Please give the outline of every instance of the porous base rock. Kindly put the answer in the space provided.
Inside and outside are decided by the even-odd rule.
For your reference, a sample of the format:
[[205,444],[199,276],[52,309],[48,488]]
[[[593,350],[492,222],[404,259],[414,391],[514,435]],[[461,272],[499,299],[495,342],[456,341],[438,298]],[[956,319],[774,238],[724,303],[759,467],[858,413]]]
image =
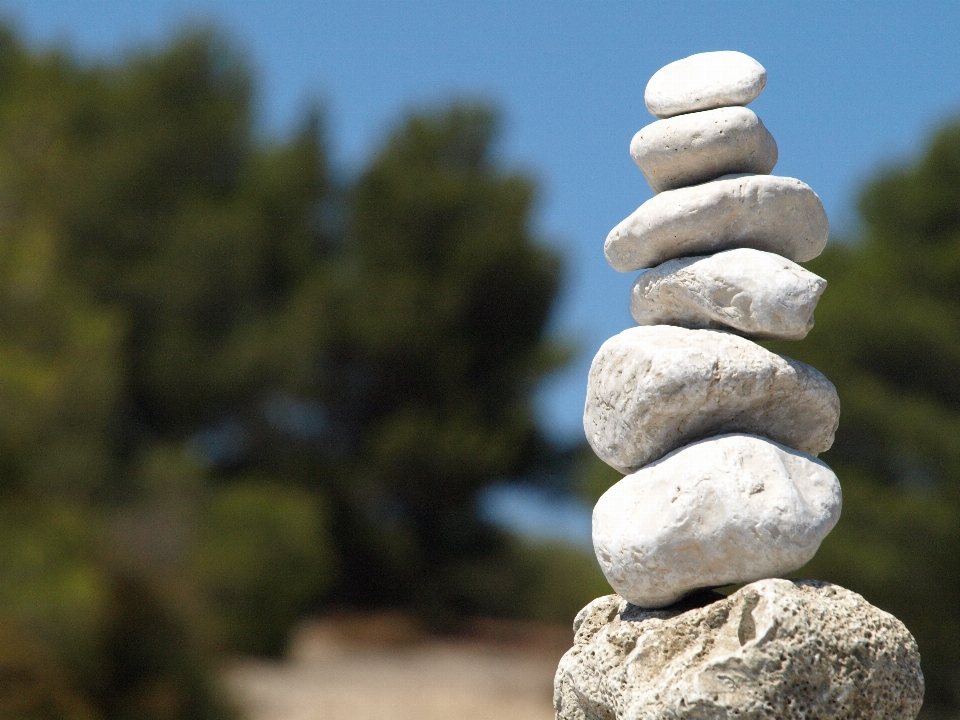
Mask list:
[[555,680],[554,701],[557,720],[782,720],[913,720],[919,712],[923,696],[923,682],[917,645],[907,629],[895,617],[870,605],[858,594],[824,582],[769,579],[749,584],[727,598],[707,592],[662,610],[643,610],[614,595],[598,598],[581,611],[574,622],[575,644],[560,661]]

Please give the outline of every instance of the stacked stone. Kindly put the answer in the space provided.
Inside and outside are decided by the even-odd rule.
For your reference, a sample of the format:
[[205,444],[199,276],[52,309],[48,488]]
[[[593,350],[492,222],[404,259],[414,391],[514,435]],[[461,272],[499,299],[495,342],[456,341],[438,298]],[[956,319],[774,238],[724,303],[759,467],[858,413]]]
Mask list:
[[630,309],[639,324],[604,343],[590,369],[584,424],[589,444],[606,463],[629,475],[606,492],[594,510],[593,544],[605,575],[620,596],[644,608],[665,607],[697,588],[749,582],[790,573],[808,562],[839,518],[842,496],[837,478],[815,455],[830,448],[839,419],[839,401],[833,385],[814,368],[765,350],[750,339],[801,339],[812,328],[814,308],[827,282],[796,264],[817,257],[827,242],[829,223],[819,198],[807,185],[795,179],[770,175],[779,157],[776,142],[755,113],[745,107],[765,89],[766,70],[752,58],[734,51],[697,54],[664,67],[651,78],[644,95],[648,109],[661,119],[638,131],[629,152],[657,195],[612,230],[605,243],[606,259],[619,271],[643,270],[632,287]]
[[[595,601],[578,618],[577,644],[560,662],[555,697],[559,719],[628,718],[916,717],[923,693],[916,645],[900,623],[845,589],[772,580],[805,566],[840,517],[841,491],[836,475],[815,456],[831,447],[840,414],[836,388],[815,368],[764,349],[754,339],[802,339],[813,326],[813,311],[827,282],[796,264],[816,258],[828,241],[828,220],[817,194],[800,180],[770,175],[778,159],[777,144],[758,117],[746,107],[765,89],[766,70],[752,58],[734,51],[698,54],[665,66],[651,78],[644,94],[648,110],[659,119],[636,133],[630,153],[656,194],[610,232],[604,248],[607,261],[619,272],[641,271],[631,290],[630,311],[638,324],[603,343],[590,369],[584,419],[587,440],[600,458],[627,476],[602,495],[593,512],[593,544],[603,572],[619,596]],[[816,709],[803,699],[792,711],[769,697],[822,674],[827,680]],[[816,665],[862,644],[871,645],[852,666],[838,660],[820,673]],[[752,582],[725,602],[703,589]],[[857,620],[851,636],[817,634],[816,625],[844,627]],[[769,617],[761,637],[755,610],[760,606]],[[713,608],[690,617],[689,604]],[[703,679],[717,674],[716,688]]]

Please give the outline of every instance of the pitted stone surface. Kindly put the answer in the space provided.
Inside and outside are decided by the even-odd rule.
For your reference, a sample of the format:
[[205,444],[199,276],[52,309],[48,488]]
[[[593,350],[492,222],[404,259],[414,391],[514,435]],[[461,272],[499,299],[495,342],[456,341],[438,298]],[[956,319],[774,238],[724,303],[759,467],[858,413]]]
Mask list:
[[651,267],[673,258],[712,253],[727,249],[746,247],[776,253],[796,262],[805,262],[819,255],[828,240],[829,224],[820,199],[809,186],[793,178],[765,175],[740,175],[725,177],[698,185],[663,192],[650,199],[610,232],[604,246],[605,257],[614,269],[625,272]]
[[777,164],[778,152],[775,140],[757,116],[751,110],[741,107],[724,107],[660,120],[645,127],[635,134],[630,145],[631,156],[643,173],[655,193],[715,179],[731,173],[748,173],[769,174]]
[[584,418],[585,435],[596,455],[626,475],[682,446],[716,434],[738,432],[762,435],[788,447],[815,455],[831,447],[839,417],[839,401],[833,384],[809,365],[777,355],[742,337],[714,330],[693,330],[664,325],[629,328],[603,343],[589,371]]
[[727,598],[708,593],[662,610],[643,610],[614,595],[598,598],[582,610],[575,619],[575,645],[562,658],[555,678],[554,699],[557,720],[710,720],[722,718],[742,720],[914,720],[920,711],[924,687],[917,645],[908,630],[895,617],[872,606],[859,595],[841,587],[817,581],[769,580],[749,584]]
[[593,545],[603,573],[617,594],[638,606],[650,608],[670,605],[694,589],[740,583],[784,575],[801,568],[814,556],[820,544],[839,519],[842,492],[835,474],[818,459],[753,435],[733,434],[716,437],[688,445],[620,480],[606,491],[593,510]]
[[742,53],[734,51],[716,51],[696,54],[666,65],[653,75],[646,86],[644,98],[647,109],[656,117],[665,118],[686,113],[722,107],[747,105],[759,96],[766,84],[766,71],[756,60]]
[[753,249],[735,249],[708,256],[697,256],[672,260],[642,272],[631,289],[630,312],[639,325],[676,325],[689,328],[730,329],[750,337],[769,339],[803,339],[813,326],[813,314],[819,298],[827,284],[825,280],[781,256]]

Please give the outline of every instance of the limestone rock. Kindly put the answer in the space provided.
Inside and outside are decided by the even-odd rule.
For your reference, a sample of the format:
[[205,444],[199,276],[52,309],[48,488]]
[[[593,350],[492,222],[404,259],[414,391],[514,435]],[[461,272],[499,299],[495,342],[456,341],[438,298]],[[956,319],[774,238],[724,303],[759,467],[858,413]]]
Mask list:
[[757,116],[751,110],[741,107],[725,107],[661,120],[642,128],[633,138],[630,147],[631,156],[643,173],[654,193],[711,180],[731,173],[748,173],[769,174],[777,164],[778,152],[775,140]]
[[644,98],[647,109],[656,117],[665,118],[681,114],[722,107],[747,105],[759,96],[766,84],[766,71],[756,60],[742,53],[734,51],[716,51],[696,54],[666,65],[653,75],[646,86]]
[[740,720],[915,720],[923,699],[923,680],[916,643],[907,629],[895,617],[872,606],[860,596],[839,586],[813,581],[764,580],[746,586],[727,598],[707,593],[662,610],[641,610],[615,595],[599,598],[580,611],[575,622],[575,645],[562,658],[555,679],[554,701],[557,720],[699,720],[733,718]]
[[747,247],[776,253],[796,262],[805,262],[819,255],[827,242],[829,225],[822,203],[810,187],[797,179],[768,175],[739,175],[725,177],[701,184],[663,192],[650,199],[610,232],[604,246],[605,257],[614,269],[624,272],[655,266],[672,258],[706,254],[739,247]]
[[593,510],[593,545],[605,577],[620,596],[641,607],[662,607],[675,602],[692,590],[781,576],[799,569],[813,557],[820,544],[839,519],[841,507],[840,483],[829,467],[815,458],[753,435],[733,434],[716,437],[688,445],[620,480],[606,491]]
[[751,337],[770,339],[803,339],[813,326],[813,312],[826,285],[826,281],[789,260],[775,254],[746,248],[725,251],[709,256],[697,256],[672,260],[642,272],[631,289],[630,312],[639,325],[669,324],[690,328],[730,329]]
[[742,337],[714,330],[693,330],[664,325],[629,328],[603,343],[589,371],[584,420],[586,439],[599,457],[626,475],[681,446],[713,435],[735,432],[758,434],[792,448],[815,455],[831,447],[839,416],[839,401],[834,386],[821,373],[806,364],[777,355]]

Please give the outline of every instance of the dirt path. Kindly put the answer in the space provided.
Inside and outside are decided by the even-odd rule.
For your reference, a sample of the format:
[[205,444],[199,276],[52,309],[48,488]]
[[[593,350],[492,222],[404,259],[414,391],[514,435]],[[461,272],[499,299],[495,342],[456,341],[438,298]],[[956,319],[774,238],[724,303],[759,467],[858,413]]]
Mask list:
[[290,658],[282,663],[257,660],[234,661],[224,671],[223,678],[228,693],[251,720],[552,720],[552,680],[562,650],[554,640],[534,644],[484,640],[425,640],[388,644],[339,638],[327,628],[313,628],[299,637]]

